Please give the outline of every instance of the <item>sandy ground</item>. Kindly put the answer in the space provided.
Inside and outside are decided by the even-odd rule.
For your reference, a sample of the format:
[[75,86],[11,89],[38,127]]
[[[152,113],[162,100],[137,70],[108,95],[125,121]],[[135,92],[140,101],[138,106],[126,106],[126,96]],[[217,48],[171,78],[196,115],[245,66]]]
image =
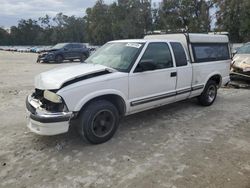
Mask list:
[[250,90],[236,89],[221,89],[213,106],[209,107],[200,107],[195,100],[190,100],[173,104],[157,109],[144,112],[139,114],[124,118],[118,131],[114,138],[105,144],[97,145],[88,145],[80,140],[74,130],[66,134],[52,137],[44,137],[33,134],[26,128],[25,109],[25,98],[33,89],[33,77],[38,73],[60,65],[54,64],[53,65],[35,64],[36,54],[20,54],[0,51],[0,151],[0,187],[46,187],[127,187],[148,188],[152,187],[183,188],[205,187],[218,188],[222,187],[229,188],[250,188]]

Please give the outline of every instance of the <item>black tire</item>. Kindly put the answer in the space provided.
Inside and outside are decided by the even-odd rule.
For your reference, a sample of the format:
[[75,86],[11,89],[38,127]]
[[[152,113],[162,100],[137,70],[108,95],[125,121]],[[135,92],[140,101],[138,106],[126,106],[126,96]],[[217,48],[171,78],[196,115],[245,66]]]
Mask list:
[[99,100],[91,102],[82,112],[81,112],[77,126],[77,130],[81,137],[92,144],[100,144],[105,142],[111,139],[115,133],[118,127],[119,123],[119,114],[117,109],[111,102],[104,100]]
[[56,63],[62,63],[64,59],[62,55],[57,55],[55,58]]
[[217,85],[215,81],[211,80],[209,80],[206,85],[204,90],[200,96],[198,98],[199,103],[204,106],[209,106],[213,104],[217,96]]
[[80,58],[80,61],[83,62],[87,59],[87,56],[84,54],[82,54]]

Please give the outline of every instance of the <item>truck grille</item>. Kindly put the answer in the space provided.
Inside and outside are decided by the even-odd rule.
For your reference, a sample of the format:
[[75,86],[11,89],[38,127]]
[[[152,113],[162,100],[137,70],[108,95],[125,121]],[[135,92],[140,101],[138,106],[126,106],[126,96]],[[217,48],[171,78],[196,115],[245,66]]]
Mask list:
[[33,92],[33,97],[36,99],[40,100],[44,98],[43,97],[44,90],[36,89],[35,90],[34,94]]

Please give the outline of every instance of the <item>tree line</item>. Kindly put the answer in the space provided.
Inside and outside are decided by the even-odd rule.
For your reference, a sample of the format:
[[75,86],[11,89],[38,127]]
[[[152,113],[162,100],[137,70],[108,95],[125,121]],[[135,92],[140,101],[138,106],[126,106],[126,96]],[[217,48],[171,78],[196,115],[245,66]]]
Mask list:
[[[47,15],[38,19],[21,19],[16,26],[12,26],[9,32],[0,27],[0,45],[49,45],[61,42],[88,42],[97,45],[101,45],[108,41],[118,39],[137,38],[141,38],[146,34],[158,30],[168,33],[185,32],[200,32],[204,33],[212,31],[225,31],[229,32],[230,39],[234,42],[245,42],[250,40],[250,0],[163,0],[159,5],[151,2],[151,0],[118,0],[110,4],[105,4],[103,0],[97,0],[94,6],[86,10],[86,15],[82,17],[69,16],[59,13],[53,18]],[[215,24],[212,20],[216,20]]]

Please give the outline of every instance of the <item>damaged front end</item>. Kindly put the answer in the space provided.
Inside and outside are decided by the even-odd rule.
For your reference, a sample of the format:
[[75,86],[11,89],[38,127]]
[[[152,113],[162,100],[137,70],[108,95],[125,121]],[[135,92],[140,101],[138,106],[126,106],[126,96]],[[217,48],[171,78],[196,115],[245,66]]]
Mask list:
[[67,107],[62,98],[53,91],[43,90],[36,89],[34,93],[28,96],[26,100],[26,106],[28,114],[27,119],[28,117],[28,127],[31,131],[41,135],[55,135],[67,132],[69,128],[70,121],[73,117],[74,116],[73,112],[69,112]]
[[241,47],[237,50],[237,52],[233,58],[233,60],[231,66],[231,73],[230,75],[231,79],[242,79],[246,81],[250,81],[250,44],[248,43],[247,43]]
[[233,79],[237,79],[235,78],[242,79],[248,81],[250,81],[250,61],[248,62],[244,61],[240,62],[236,60],[235,62],[234,60],[231,66],[231,70],[230,77]]

